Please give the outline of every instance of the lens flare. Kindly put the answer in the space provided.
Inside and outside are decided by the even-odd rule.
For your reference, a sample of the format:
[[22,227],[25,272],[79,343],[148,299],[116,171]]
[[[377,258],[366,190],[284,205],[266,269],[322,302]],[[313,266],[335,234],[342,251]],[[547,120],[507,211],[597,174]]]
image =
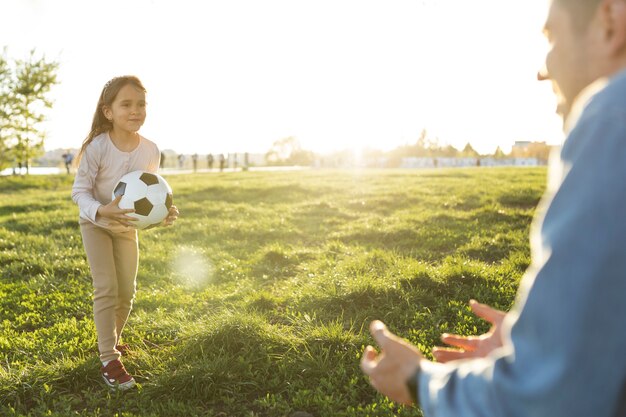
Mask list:
[[178,249],[175,255],[172,259],[172,268],[175,278],[183,285],[189,288],[198,289],[205,287],[212,279],[214,269],[211,263],[206,257],[202,251],[191,246],[183,246]]

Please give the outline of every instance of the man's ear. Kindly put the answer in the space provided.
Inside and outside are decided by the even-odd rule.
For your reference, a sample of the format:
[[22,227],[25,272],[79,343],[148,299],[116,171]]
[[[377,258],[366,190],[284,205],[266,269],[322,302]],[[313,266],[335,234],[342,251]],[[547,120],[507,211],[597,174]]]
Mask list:
[[609,53],[613,56],[617,56],[622,54],[626,54],[626,0],[603,0],[600,5],[598,12],[603,33],[603,42]]

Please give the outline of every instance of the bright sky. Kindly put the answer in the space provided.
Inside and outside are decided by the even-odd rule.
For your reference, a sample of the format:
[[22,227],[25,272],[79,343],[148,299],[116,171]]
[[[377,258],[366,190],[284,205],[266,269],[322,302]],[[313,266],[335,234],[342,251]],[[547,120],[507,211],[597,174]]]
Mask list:
[[163,148],[185,153],[266,152],[275,140],[294,135],[306,149],[322,152],[358,147],[371,147],[384,150],[415,142],[423,128],[442,142],[461,148],[469,141],[480,152],[493,152],[498,145],[507,152],[515,140],[535,140],[556,143],[562,140],[560,121],[554,113],[555,103],[549,84],[535,81],[547,46],[541,32],[547,8],[547,1],[483,0],[129,0],[1,0],[0,47],[6,46],[8,59],[25,59],[31,49],[60,64],[60,84],[53,89],[54,108],[48,112],[46,149],[78,148],[87,134],[102,86],[114,75],[137,74],[148,90],[148,116],[141,133]]

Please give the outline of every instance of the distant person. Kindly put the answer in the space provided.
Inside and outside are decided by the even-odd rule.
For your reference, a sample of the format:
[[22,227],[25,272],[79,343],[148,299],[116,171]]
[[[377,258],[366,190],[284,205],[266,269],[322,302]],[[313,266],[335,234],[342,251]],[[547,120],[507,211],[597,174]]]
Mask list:
[[196,172],[197,172],[198,154],[196,153],[195,152],[192,156],[193,171]]
[[238,163],[237,160],[237,153],[233,153],[233,169],[236,170],[237,168]]
[[178,161],[179,169],[182,169],[184,165],[185,157],[185,155],[183,154],[179,154],[178,157]]
[[66,170],[66,174],[70,174],[70,170],[74,157],[70,150],[67,150],[62,156]]
[[212,154],[208,154],[207,157],[207,166],[209,170],[212,170],[213,166],[214,158]]
[[426,360],[415,346],[394,335],[378,320],[369,327],[381,350],[378,354],[371,345],[365,349],[360,366],[375,388],[393,400],[405,404],[418,404],[426,417],[508,416],[513,417],[605,417],[626,416],[626,328],[623,321],[626,316],[626,131],[626,0],[552,0],[544,31],[550,44],[545,67],[538,78],[551,80],[558,99],[558,112],[562,115],[566,137],[558,163],[550,167],[550,181],[532,228],[532,264],[521,281],[515,304],[509,314],[475,302],[471,303],[472,311],[493,324],[491,331],[481,336],[444,335],[442,340],[452,348],[434,348],[433,355],[441,364]]
[[221,173],[224,169],[225,163],[225,158],[224,154],[220,154],[219,157],[219,163],[220,171]]
[[[158,146],[138,133],[146,118],[146,91],[140,80],[133,76],[120,76],[112,79],[106,83],[99,97],[90,132],[84,141],[78,156],[79,165],[72,189],[72,198],[79,208],[80,214],[79,222],[84,246],[91,271],[94,288],[93,310],[101,363],[101,374],[108,387],[125,391],[135,385],[135,380],[126,370],[119,358],[128,347],[121,344],[120,339],[134,300],[138,262],[138,249],[137,232],[133,225],[133,218],[127,215],[133,209],[121,209],[117,206],[122,196],[111,199],[112,190],[119,179],[125,174],[134,170],[157,171],[160,155]],[[178,211],[173,205],[163,225],[171,225],[177,219]]]
[[245,152],[244,155],[244,170],[246,170],[247,171],[249,167],[249,156],[248,152]]
[[159,167],[161,169],[163,169],[165,165],[166,156],[164,152],[160,152],[160,156]]

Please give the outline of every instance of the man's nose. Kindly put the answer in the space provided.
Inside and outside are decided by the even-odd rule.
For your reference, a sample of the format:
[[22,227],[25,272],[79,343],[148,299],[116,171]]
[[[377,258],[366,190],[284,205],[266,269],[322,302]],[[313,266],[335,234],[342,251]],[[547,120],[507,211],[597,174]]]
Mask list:
[[547,70],[544,65],[537,73],[537,79],[538,81],[542,81],[549,80],[550,78],[550,76]]

